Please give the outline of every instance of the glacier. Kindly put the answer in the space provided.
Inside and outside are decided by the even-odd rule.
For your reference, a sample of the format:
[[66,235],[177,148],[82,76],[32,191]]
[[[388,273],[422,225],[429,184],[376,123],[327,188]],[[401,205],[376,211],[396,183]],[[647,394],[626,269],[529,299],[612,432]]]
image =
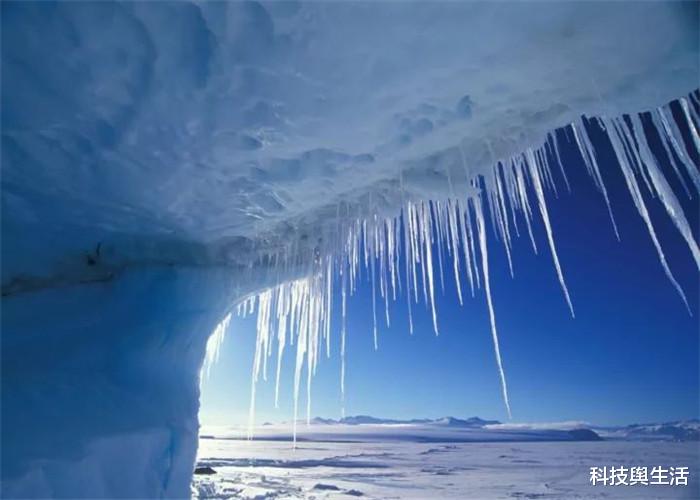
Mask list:
[[[487,226],[490,221],[512,264],[510,240],[525,228],[535,251],[549,251],[570,314],[575,314],[545,200],[566,172],[556,145],[564,137],[575,142],[619,236],[605,183],[606,169],[620,167],[633,202],[648,228],[663,268],[682,301],[687,301],[667,259],[646,205],[651,195],[659,199],[699,264],[700,251],[677,197],[700,195],[700,135],[698,3],[694,2],[429,2],[425,3],[295,2],[2,2],[2,495],[6,497],[187,497],[197,449],[199,384],[234,313],[258,314],[257,346],[252,381],[251,422],[254,418],[256,381],[265,376],[276,343],[278,361],[285,347],[296,349],[295,394],[301,390],[304,367],[307,393],[320,353],[329,349],[332,288],[341,286],[343,326],[346,296],[367,276],[372,280],[375,348],[380,346],[378,306],[388,324],[391,299],[430,304],[435,334],[440,333],[435,291],[451,266],[461,302],[469,294],[485,292],[504,402],[508,407],[507,374],[499,350],[496,305],[489,286]],[[619,165],[598,164],[593,136],[603,134],[616,155]],[[647,144],[652,137],[661,144],[673,169],[669,176]],[[534,241],[531,223],[546,227],[547,245]]]

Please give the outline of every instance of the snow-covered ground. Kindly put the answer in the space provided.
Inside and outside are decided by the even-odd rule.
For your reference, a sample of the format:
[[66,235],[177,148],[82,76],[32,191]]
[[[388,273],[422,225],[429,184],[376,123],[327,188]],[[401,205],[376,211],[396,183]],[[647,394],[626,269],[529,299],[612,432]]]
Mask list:
[[[697,441],[648,441],[615,439],[578,441],[565,429],[581,427],[571,423],[560,425],[559,429],[522,426],[517,429],[494,426],[451,425],[446,421],[422,423],[364,424],[322,423],[318,421],[309,427],[301,424],[296,449],[290,441],[289,425],[267,425],[257,429],[254,441],[245,440],[245,429],[204,429],[200,442],[197,465],[210,474],[194,474],[193,493],[198,498],[292,499],[297,498],[410,498],[414,499],[443,498],[467,499],[512,498],[699,498],[700,484],[696,475],[700,461],[700,449]],[[646,467],[689,467],[690,473],[687,486],[652,485],[618,486],[593,485],[589,482],[590,468],[603,466]]]

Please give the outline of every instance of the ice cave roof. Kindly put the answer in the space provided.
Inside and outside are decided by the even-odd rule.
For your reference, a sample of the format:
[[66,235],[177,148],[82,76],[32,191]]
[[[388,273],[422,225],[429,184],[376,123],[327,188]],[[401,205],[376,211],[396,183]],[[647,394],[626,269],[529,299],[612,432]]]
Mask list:
[[124,258],[245,260],[250,250],[276,243],[271,238],[301,238],[299,227],[313,229],[349,212],[396,211],[402,198],[434,198],[467,191],[466,177],[488,169],[496,160],[542,142],[546,133],[580,116],[644,111],[691,91],[698,83],[698,5],[694,2],[421,2],[248,2],[2,3],[2,125],[4,266],[11,274],[47,272],[70,256],[103,242]]

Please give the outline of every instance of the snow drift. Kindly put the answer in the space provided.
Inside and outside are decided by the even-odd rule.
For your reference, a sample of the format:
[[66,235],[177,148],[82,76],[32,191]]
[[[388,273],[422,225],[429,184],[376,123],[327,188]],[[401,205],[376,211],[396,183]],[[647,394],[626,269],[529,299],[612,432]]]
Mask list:
[[[2,394],[2,492],[4,496],[136,497],[187,496],[196,447],[199,375],[209,335],[236,304],[257,305],[260,320],[254,380],[264,370],[275,338],[282,349],[286,331],[297,340],[297,393],[303,365],[311,374],[323,338],[328,338],[331,306],[326,298],[334,280],[350,290],[361,261],[377,275],[377,293],[386,303],[402,265],[404,294],[435,303],[432,291],[448,249],[456,280],[485,288],[505,401],[508,396],[490,290],[484,224],[491,220],[507,246],[510,234],[508,210],[517,209],[528,220],[538,213],[545,225],[556,271],[573,313],[548,220],[545,194],[557,163],[555,128],[568,126],[605,201],[604,172],[587,137],[591,127],[603,127],[614,148],[634,202],[645,221],[670,279],[674,281],[645,206],[647,191],[659,197],[698,260],[697,246],[667,179],[646,147],[645,132],[659,136],[684,188],[697,197],[700,182],[693,156],[698,148],[698,7],[696,3],[396,3],[2,2]],[[432,242],[446,245],[432,256]]]

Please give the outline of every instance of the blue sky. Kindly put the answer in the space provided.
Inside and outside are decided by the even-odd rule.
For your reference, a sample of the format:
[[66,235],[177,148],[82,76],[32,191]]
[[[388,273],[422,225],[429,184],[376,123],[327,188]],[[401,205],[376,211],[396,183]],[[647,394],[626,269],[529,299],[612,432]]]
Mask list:
[[[510,277],[503,245],[489,233],[492,291],[514,421],[583,420],[599,424],[616,424],[700,417],[698,273],[690,253],[657,199],[646,198],[653,222],[673,272],[686,293],[693,313],[691,317],[662,270],[645,225],[633,204],[606,139],[592,133],[622,241],[617,242],[601,195],[597,192],[576,150],[559,130],[559,143],[573,193],[569,194],[558,177],[559,197],[546,193],[558,252],[576,313],[572,320],[557,280],[541,220],[535,215],[535,233],[540,253],[535,255],[525,234],[514,240],[514,278]],[[451,272],[446,268],[444,297],[438,289],[437,305],[440,336],[433,335],[430,313],[422,304],[414,308],[415,334],[410,337],[404,296],[391,306],[391,328],[383,323],[383,305],[378,302],[380,324],[379,351],[374,351],[372,343],[371,287],[366,282],[349,301],[345,413],[398,418],[469,416],[507,420],[490,335],[485,297],[482,290],[459,306]],[[239,424],[247,422],[255,332],[255,318],[233,319],[220,359],[203,385],[201,419],[203,424]],[[331,359],[322,358],[312,388],[312,416],[340,417],[340,390],[339,321],[335,321]],[[274,408],[274,382],[258,384],[257,423],[291,419],[293,358],[290,350],[285,358],[279,410]],[[697,238],[699,204],[676,189]],[[669,173],[669,183],[678,188],[676,179]]]

